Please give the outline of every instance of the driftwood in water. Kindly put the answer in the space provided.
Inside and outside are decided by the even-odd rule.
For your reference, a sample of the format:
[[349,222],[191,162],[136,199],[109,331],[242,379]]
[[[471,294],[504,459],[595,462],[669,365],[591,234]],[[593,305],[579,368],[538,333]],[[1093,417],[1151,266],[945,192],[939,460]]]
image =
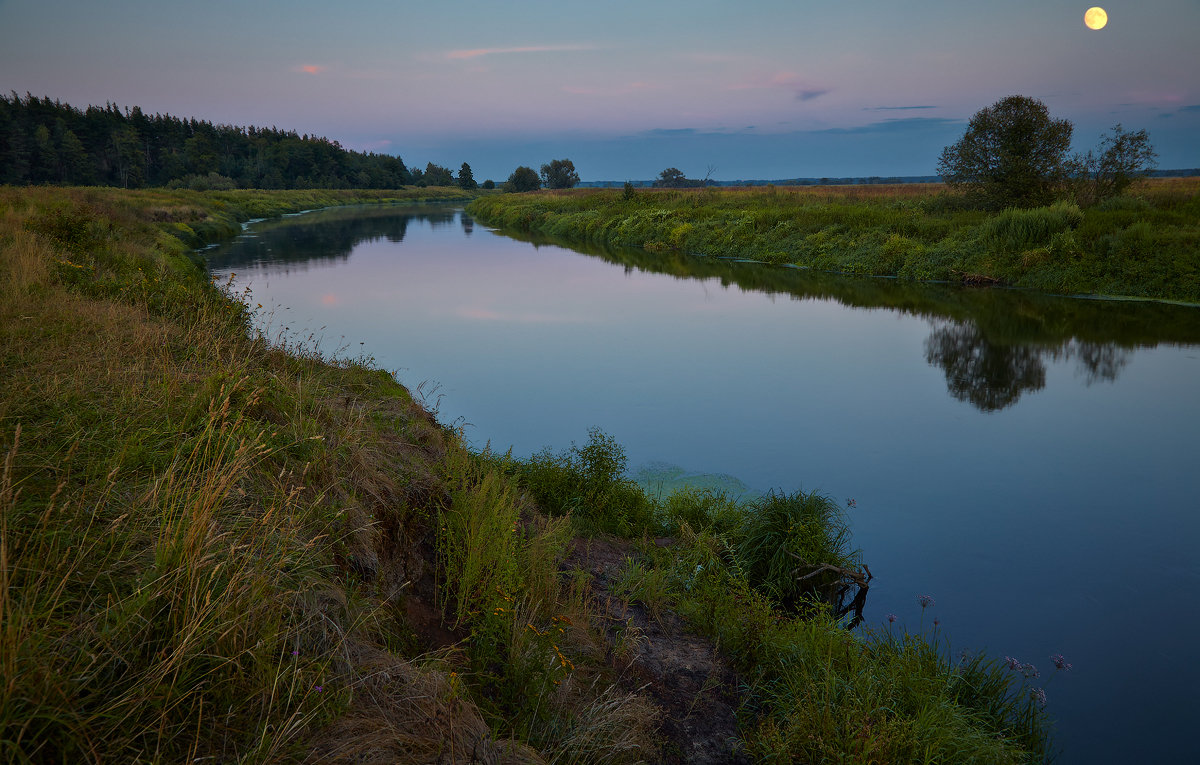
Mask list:
[[[863,621],[863,610],[870,580],[874,578],[868,567],[864,564],[861,571],[827,564],[809,564],[800,557],[788,550],[783,550],[800,564],[792,573],[798,583],[827,572],[835,575],[828,583],[815,585],[814,588],[833,608],[838,619],[854,614],[847,625],[848,630],[854,628]],[[847,598],[852,592],[854,596],[847,603]]]

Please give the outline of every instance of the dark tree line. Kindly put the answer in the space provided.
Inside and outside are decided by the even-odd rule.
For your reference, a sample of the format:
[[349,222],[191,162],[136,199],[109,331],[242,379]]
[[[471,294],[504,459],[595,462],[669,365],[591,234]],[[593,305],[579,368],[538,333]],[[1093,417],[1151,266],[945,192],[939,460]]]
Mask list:
[[197,188],[395,188],[406,185],[449,185],[454,182],[448,171],[430,163],[425,172],[411,172],[399,157],[346,150],[336,141],[275,128],[239,127],[158,114],[148,115],[138,107],[123,110],[112,103],[83,110],[46,98],[0,95],[0,184],[108,185],[126,187],[182,185]]

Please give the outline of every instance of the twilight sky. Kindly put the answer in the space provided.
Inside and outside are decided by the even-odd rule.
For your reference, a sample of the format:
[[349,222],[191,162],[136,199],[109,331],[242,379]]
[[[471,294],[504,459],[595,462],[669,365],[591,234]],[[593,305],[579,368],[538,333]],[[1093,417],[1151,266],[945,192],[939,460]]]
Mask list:
[[[48,96],[78,107],[107,103],[228,124],[274,126],[329,137],[350,148],[398,154],[410,165],[471,163],[476,178],[503,180],[519,163],[537,167],[553,158],[570,157],[584,180],[650,179],[671,165],[691,176],[721,179],[932,174],[941,148],[959,138],[972,113],[1011,93],[1041,98],[1054,116],[1074,120],[1077,148],[1091,148],[1112,124],[1149,131],[1162,168],[1200,167],[1200,0],[824,0],[604,0],[445,0],[419,3],[400,0],[238,0],[0,0],[0,90]],[[1092,32],[1082,22],[1087,7],[1100,1],[1109,13],[1108,27]]]

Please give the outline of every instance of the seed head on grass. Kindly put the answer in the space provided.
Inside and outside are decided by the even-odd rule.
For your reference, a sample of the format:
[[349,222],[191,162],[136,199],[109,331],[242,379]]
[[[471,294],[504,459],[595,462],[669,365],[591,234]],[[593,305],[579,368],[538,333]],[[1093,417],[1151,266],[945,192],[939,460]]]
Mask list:
[[932,606],[937,605],[933,597],[929,595],[918,595],[917,600],[922,609]]
[[1069,671],[1073,665],[1067,662],[1062,654],[1055,654],[1050,657],[1050,659],[1053,663],[1056,670]]

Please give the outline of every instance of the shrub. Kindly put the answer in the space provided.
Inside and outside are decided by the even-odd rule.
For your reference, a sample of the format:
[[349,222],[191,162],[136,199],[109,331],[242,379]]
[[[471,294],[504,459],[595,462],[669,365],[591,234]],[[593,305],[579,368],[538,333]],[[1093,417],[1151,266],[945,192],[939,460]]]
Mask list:
[[814,492],[798,491],[792,494],[772,492],[752,504],[734,538],[735,556],[749,583],[786,606],[796,608],[804,597],[816,595],[840,577],[831,572],[800,580],[800,576],[821,565],[848,567],[857,561],[857,553],[849,548],[850,533],[841,509],[830,497]]

